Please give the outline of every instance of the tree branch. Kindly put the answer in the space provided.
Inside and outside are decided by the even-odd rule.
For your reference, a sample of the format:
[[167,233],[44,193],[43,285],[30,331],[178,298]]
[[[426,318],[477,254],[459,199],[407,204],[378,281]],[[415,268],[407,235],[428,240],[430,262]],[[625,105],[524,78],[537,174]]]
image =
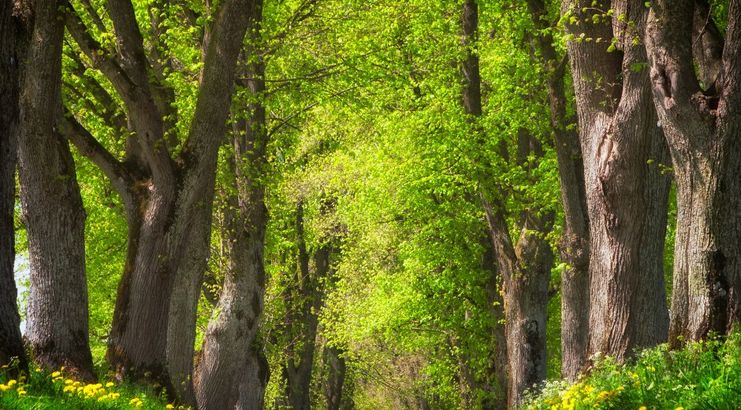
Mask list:
[[98,166],[109,179],[114,187],[125,202],[130,202],[130,197],[129,188],[133,181],[132,177],[125,165],[114,157],[87,129],[85,129],[65,107],[64,114],[58,117],[56,123],[59,132],[72,142],[81,154],[89,159],[97,166]]

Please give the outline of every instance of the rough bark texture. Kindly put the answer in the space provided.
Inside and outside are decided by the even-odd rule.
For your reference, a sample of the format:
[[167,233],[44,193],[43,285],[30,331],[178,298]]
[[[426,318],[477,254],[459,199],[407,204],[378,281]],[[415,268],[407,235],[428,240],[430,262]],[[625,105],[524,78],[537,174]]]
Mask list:
[[[262,180],[265,170],[267,137],[265,108],[260,101],[265,90],[263,62],[258,58],[245,64],[246,86],[259,101],[250,105],[247,110],[248,118],[238,121],[234,136],[234,184],[237,194],[230,196],[227,216],[229,265],[217,308],[218,315],[210,321],[204,341],[201,359],[196,369],[195,384],[198,406],[202,409],[252,409],[261,408],[269,375],[267,363],[257,338],[257,328],[262,313],[265,288],[265,273],[263,255],[268,217]],[[257,46],[262,15],[262,1],[256,0],[246,12],[249,17],[251,51]]]
[[[192,221],[192,226],[183,262],[179,264],[171,295],[167,340],[167,357],[168,371],[171,382],[177,396],[182,402],[193,407],[197,404],[192,380],[194,351],[196,335],[196,320],[198,303],[209,256],[212,213],[211,207],[204,205],[199,207]],[[206,192],[213,192],[213,187],[209,186]]]
[[19,50],[18,43],[22,41],[21,26],[13,15],[13,0],[3,0],[0,4],[0,107],[4,107],[0,111],[0,366],[7,365],[14,357],[18,362],[17,370],[27,370],[27,364],[20,333],[20,319],[16,300],[17,290],[14,279],[15,242],[14,227],[15,183],[16,154],[19,110],[18,104],[20,83]]
[[544,236],[551,228],[551,223],[526,212],[521,227],[521,233],[516,246],[512,243],[501,206],[494,208],[485,201],[485,208],[492,243],[495,251],[498,269],[504,279],[504,305],[507,358],[509,363],[508,407],[517,407],[521,404],[523,391],[546,379],[546,333],[548,294],[548,285],[553,258],[549,244],[545,241]]
[[[590,258],[589,355],[599,352],[616,356],[620,360],[627,358],[635,348],[652,346],[666,339],[668,316],[664,303],[665,297],[662,263],[669,181],[657,165],[663,163],[667,156],[651,100],[645,49],[640,41],[645,25],[647,10],[642,1],[617,2],[599,1],[595,7],[590,0],[564,3],[564,10],[577,18],[582,23],[567,28],[576,36],[584,35],[592,41],[570,41],[568,47],[575,89],[581,147],[584,160],[584,172],[590,233]],[[605,10],[615,8],[615,17],[625,13],[625,19],[592,19],[596,10]],[[606,42],[597,42],[615,37],[616,51],[609,53]]]
[[528,0],[528,6],[535,26],[542,34],[537,35],[535,43],[547,77],[548,95],[554,147],[557,155],[561,197],[564,215],[564,232],[559,244],[560,260],[568,266],[562,271],[561,286],[561,317],[562,377],[573,381],[586,363],[588,346],[589,302],[589,223],[587,215],[583,160],[577,132],[568,126],[577,120],[566,115],[567,101],[564,89],[564,79],[567,59],[559,55],[553,44],[553,38],[549,33],[548,12],[544,0]]
[[88,305],[85,269],[84,228],[85,216],[69,145],[55,130],[55,114],[61,110],[61,57],[64,26],[60,10],[64,3],[55,1],[36,1],[33,6],[33,30],[29,45],[20,100],[20,133],[18,156],[23,217],[27,228],[31,271],[27,337],[37,364],[48,370],[57,370],[63,366],[73,375],[85,379],[93,379],[92,361],[88,338]]
[[[187,342],[193,338],[195,307],[208,249],[202,249],[208,242],[217,152],[225,132],[237,57],[246,31],[252,0],[223,1],[214,17],[208,41],[204,42],[204,64],[195,112],[188,136],[178,157],[174,159],[168,150],[167,128],[169,123],[164,119],[171,104],[172,92],[158,82],[158,61],[149,62],[131,1],[112,0],[107,3],[107,10],[116,33],[116,50],[106,50],[90,35],[84,23],[73,10],[67,13],[65,21],[68,31],[92,63],[92,68],[98,69],[108,78],[126,107],[131,137],[127,140],[125,160],[119,160],[109,152],[70,115],[62,121],[62,130],[109,178],[121,197],[126,208],[129,228],[127,259],[118,293],[107,357],[119,377],[152,378],[186,401],[191,402],[189,376],[192,360]],[[170,297],[174,290],[177,298]]]
[[[739,200],[741,185],[737,180],[741,157],[741,145],[738,141],[741,122],[741,50],[741,1],[729,2],[727,37],[720,57],[717,52],[723,39],[713,38],[712,29],[693,40],[693,26],[697,26],[697,14],[707,14],[705,2],[683,1],[654,1],[645,37],[650,59],[654,102],[670,149],[677,187],[678,220],[675,251],[670,333],[670,343],[677,346],[684,340],[701,340],[711,331],[725,333],[738,321],[739,263]],[[704,48],[695,50],[693,61],[693,42],[701,42]],[[692,63],[696,61],[701,70],[698,79]],[[701,78],[703,83],[714,81],[705,92],[701,87]],[[718,72],[715,82],[712,75],[717,68]]]

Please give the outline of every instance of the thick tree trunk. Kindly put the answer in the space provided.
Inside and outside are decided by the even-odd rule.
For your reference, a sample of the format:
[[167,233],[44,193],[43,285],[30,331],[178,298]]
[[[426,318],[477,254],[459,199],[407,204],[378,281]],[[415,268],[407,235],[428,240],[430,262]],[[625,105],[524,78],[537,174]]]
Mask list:
[[[266,68],[261,60],[246,62],[246,84],[250,92],[259,100],[248,108],[249,118],[237,122],[234,139],[234,170],[236,194],[230,197],[227,213],[227,225],[229,234],[228,249],[229,264],[219,302],[216,309],[219,313],[209,324],[203,345],[203,354],[195,372],[195,388],[198,405],[200,409],[256,409],[262,405],[269,375],[268,365],[257,339],[257,329],[262,312],[265,288],[265,273],[263,255],[268,217],[265,201],[264,187],[260,181],[265,171],[267,138],[265,107],[260,100],[265,90],[264,72]],[[247,12],[249,16],[251,49],[257,49],[262,15],[262,1],[258,0],[252,3]]]
[[16,300],[17,290],[14,279],[15,241],[14,222],[16,153],[18,132],[20,75],[19,60],[19,43],[23,41],[20,24],[13,15],[13,1],[3,0],[0,4],[0,107],[4,107],[0,112],[0,245],[0,298],[0,366],[8,365],[14,357],[18,362],[17,370],[27,370],[27,363],[20,333],[20,319]]
[[568,266],[561,272],[561,320],[562,376],[568,380],[575,380],[579,372],[587,361],[589,312],[589,222],[587,216],[583,161],[577,133],[569,129],[569,124],[576,120],[566,116],[567,100],[564,89],[564,78],[567,59],[560,57],[553,44],[553,37],[549,34],[548,13],[544,0],[528,0],[528,5],[535,26],[541,33],[535,39],[547,76],[548,95],[554,146],[557,155],[561,197],[564,215],[564,232],[559,244],[560,260]]
[[[642,37],[647,12],[645,6],[637,3],[625,9],[628,24],[617,17],[613,23],[600,19],[593,20],[594,11],[612,8],[608,1],[601,1],[595,6],[588,0],[575,3],[564,2],[564,11],[584,24],[568,27],[573,35],[589,37],[591,41],[570,41],[568,47],[575,87],[581,146],[584,159],[584,170],[590,233],[590,259],[589,354],[600,352],[624,359],[637,347],[649,347],[666,339],[668,315],[664,305],[665,293],[663,283],[663,249],[669,181],[658,167],[666,158],[666,151],[656,124],[656,115],[651,102],[647,70],[642,65],[646,60],[645,48],[633,39]],[[609,54],[606,45],[594,40],[615,37],[618,50]],[[617,2],[615,16],[622,14],[624,4]]]
[[85,213],[76,179],[74,164],[67,141],[57,134],[55,128],[55,113],[61,111],[61,57],[64,26],[60,13],[63,3],[54,1],[46,2],[38,1],[33,4],[34,25],[27,56],[20,102],[20,135],[18,155],[20,174],[23,217],[27,227],[31,270],[27,336],[36,362],[45,369],[52,370],[65,366],[67,371],[83,379],[93,379],[92,361],[88,339],[88,304],[85,271],[84,227]]
[[[249,368],[247,364],[255,364],[255,360],[247,360],[255,353],[251,351],[256,336],[259,319],[262,312],[265,277],[263,262],[264,237],[267,215],[263,200],[262,188],[249,188],[254,191],[247,202],[242,203],[249,208],[236,208],[231,227],[234,236],[229,243],[230,264],[217,308],[219,315],[210,321],[204,341],[202,358],[196,369],[195,386],[198,404],[200,409],[226,409],[235,408],[240,401],[240,397],[261,397],[264,384],[256,386],[243,386],[239,382],[246,372],[253,372],[255,368]],[[231,205],[239,207],[235,200]],[[247,406],[247,402],[240,405]]]
[[340,410],[342,407],[343,391],[346,373],[346,365],[345,360],[342,356],[342,350],[332,346],[325,346],[323,353],[323,359],[328,371],[324,392],[328,410]]
[[[693,41],[693,19],[697,19],[697,11],[706,14],[706,3],[685,0],[681,1],[658,1],[653,4],[645,41],[649,52],[654,100],[672,157],[677,187],[678,221],[675,251],[671,317],[670,344],[677,346],[684,340],[700,340],[711,331],[726,333],[738,321],[739,267],[739,226],[741,214],[738,208],[741,185],[737,182],[741,147],[737,140],[741,126],[741,68],[738,63],[741,53],[741,1],[729,2],[727,36],[721,57],[713,44],[722,43],[722,39],[702,38]],[[704,46],[694,54],[704,83],[716,80],[703,92],[693,64],[693,44],[700,40]]]
[[238,410],[261,410],[265,408],[265,392],[270,376],[269,364],[261,346],[258,343],[254,342],[249,348],[247,358],[247,362],[239,387],[239,399],[235,408]]
[[[204,205],[197,210],[192,222],[192,226],[183,261],[179,264],[171,296],[167,337],[167,360],[170,379],[177,396],[182,402],[195,408],[197,404],[192,379],[196,332],[196,323],[198,303],[209,256],[212,213],[211,206]],[[213,192],[213,187],[209,187],[206,192]]]
[[[187,354],[192,349],[186,345],[181,355],[174,344],[191,341],[199,283],[204,265],[202,259],[190,266],[191,259],[208,256],[207,239],[211,232],[208,220],[211,210],[218,147],[225,132],[237,58],[247,26],[248,13],[242,12],[253,3],[248,0],[223,1],[213,22],[213,34],[205,46],[204,68],[193,121],[179,161],[174,161],[168,152],[164,134],[164,122],[156,101],[161,97],[151,84],[152,79],[132,5],[128,2],[108,2],[108,9],[118,40],[117,55],[113,58],[95,52],[100,46],[86,33],[83,23],[71,13],[67,14],[67,27],[79,45],[110,80],[126,104],[131,126],[137,137],[129,140],[126,162],[118,161],[90,136],[84,138],[74,134],[76,141],[108,176],[122,197],[128,213],[129,243],[126,266],[119,289],[107,357],[120,377],[153,378],[184,401],[192,401],[188,379],[192,358]],[[174,379],[169,376],[168,345],[173,362]],[[171,306],[173,288],[177,290],[179,299]],[[188,340],[167,340],[181,336]]]

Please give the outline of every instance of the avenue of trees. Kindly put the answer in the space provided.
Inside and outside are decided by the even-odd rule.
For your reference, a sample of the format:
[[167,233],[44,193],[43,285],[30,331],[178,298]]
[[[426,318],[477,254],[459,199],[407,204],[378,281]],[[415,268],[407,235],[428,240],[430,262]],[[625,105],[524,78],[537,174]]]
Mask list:
[[117,380],[156,386],[173,401],[200,409],[515,408],[547,378],[576,379],[599,353],[627,362],[637,350],[668,342],[671,348],[735,330],[741,313],[741,0],[456,0],[0,0],[0,363],[21,372],[33,366],[90,382],[111,371]]

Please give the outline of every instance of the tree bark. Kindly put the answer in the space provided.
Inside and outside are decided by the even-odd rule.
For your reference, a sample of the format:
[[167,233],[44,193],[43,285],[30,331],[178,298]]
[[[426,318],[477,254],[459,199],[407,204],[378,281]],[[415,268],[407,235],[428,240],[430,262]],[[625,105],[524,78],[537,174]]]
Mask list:
[[564,79],[567,60],[557,52],[553,44],[553,37],[549,34],[548,13],[544,0],[528,0],[528,5],[535,27],[541,33],[536,36],[536,47],[540,55],[540,59],[547,76],[548,99],[554,147],[557,156],[561,198],[564,215],[564,230],[559,246],[560,260],[568,266],[561,273],[561,317],[562,377],[568,380],[574,380],[587,361],[589,312],[589,223],[587,215],[583,160],[577,132],[568,127],[577,119],[568,117],[566,112],[567,100],[564,89]]
[[21,131],[18,150],[23,218],[27,227],[31,271],[27,337],[37,364],[48,370],[57,370],[64,366],[68,372],[82,379],[94,378],[88,338],[88,305],[85,269],[84,226],[85,216],[72,157],[68,142],[55,131],[55,114],[61,110],[61,59],[64,25],[60,10],[63,5],[61,1],[37,1],[32,5],[33,29],[28,51],[20,100],[20,125]]
[[[236,194],[230,197],[227,215],[229,265],[217,309],[218,315],[210,321],[203,345],[203,354],[196,370],[195,388],[199,409],[252,409],[261,408],[269,375],[268,365],[257,338],[257,328],[263,308],[265,285],[265,273],[263,255],[265,243],[265,232],[268,219],[263,181],[267,161],[266,148],[268,141],[265,110],[262,100],[265,89],[265,68],[261,58],[255,57],[254,61],[246,62],[246,84],[251,94],[258,100],[247,108],[248,118],[237,121],[234,139],[233,175]],[[257,50],[262,18],[262,1],[256,0],[246,12],[249,16],[251,50]]]
[[[693,41],[693,20],[706,4],[689,0],[679,1],[658,1],[653,3],[646,38],[649,55],[654,103],[670,149],[677,187],[678,222],[674,260],[674,276],[669,337],[671,346],[681,345],[683,340],[700,340],[712,330],[722,334],[730,330],[738,320],[739,304],[739,227],[741,212],[738,208],[741,185],[737,180],[741,157],[741,144],[737,141],[741,126],[741,68],[738,62],[741,57],[741,1],[729,2],[727,37],[720,57],[715,51],[720,47],[704,47],[693,55],[693,42],[712,43],[705,36]],[[692,62],[698,62],[703,83],[712,81],[714,70],[718,67],[717,80],[704,92]]]
[[[647,10],[642,2],[599,1],[597,5],[588,0],[564,3],[563,13],[577,18],[581,25],[569,25],[568,29],[575,37],[568,45],[575,90],[581,147],[584,160],[584,175],[590,233],[590,260],[589,355],[599,352],[625,359],[635,348],[652,346],[666,339],[668,313],[664,305],[665,295],[663,283],[663,247],[666,223],[666,211],[669,182],[657,166],[666,160],[666,149],[656,125],[656,114],[651,103],[645,50],[640,41],[645,25]],[[614,18],[594,15],[611,8],[616,9]],[[607,39],[614,38],[615,52],[608,52]],[[590,40],[576,40],[582,35]]]
[[20,25],[13,13],[13,0],[3,0],[0,6],[0,104],[3,108],[0,112],[0,244],[0,317],[0,367],[9,364],[14,358],[18,361],[16,371],[27,371],[27,362],[20,332],[20,320],[17,303],[17,290],[14,279],[15,241],[14,222],[16,154],[18,133],[20,84],[19,43],[24,41]]
[[[64,132],[109,178],[121,197],[126,208],[129,228],[127,259],[117,298],[107,357],[120,378],[153,378],[183,400],[191,401],[189,375],[192,370],[191,348],[183,345],[182,353],[176,344],[192,341],[195,308],[208,249],[203,249],[208,243],[218,147],[225,133],[237,58],[248,23],[251,0],[231,0],[222,2],[214,18],[210,38],[204,44],[204,63],[194,117],[181,153],[174,159],[168,151],[165,114],[167,94],[163,92],[144,50],[143,42],[131,1],[109,0],[107,9],[116,33],[117,46],[115,51],[105,50],[88,32],[82,20],[72,11],[67,13],[65,22],[68,30],[81,50],[110,81],[125,104],[132,133],[127,142],[125,160],[119,160],[109,152],[70,115],[62,123]],[[167,340],[183,336],[186,340]],[[177,298],[171,298],[173,290],[177,292]]]

